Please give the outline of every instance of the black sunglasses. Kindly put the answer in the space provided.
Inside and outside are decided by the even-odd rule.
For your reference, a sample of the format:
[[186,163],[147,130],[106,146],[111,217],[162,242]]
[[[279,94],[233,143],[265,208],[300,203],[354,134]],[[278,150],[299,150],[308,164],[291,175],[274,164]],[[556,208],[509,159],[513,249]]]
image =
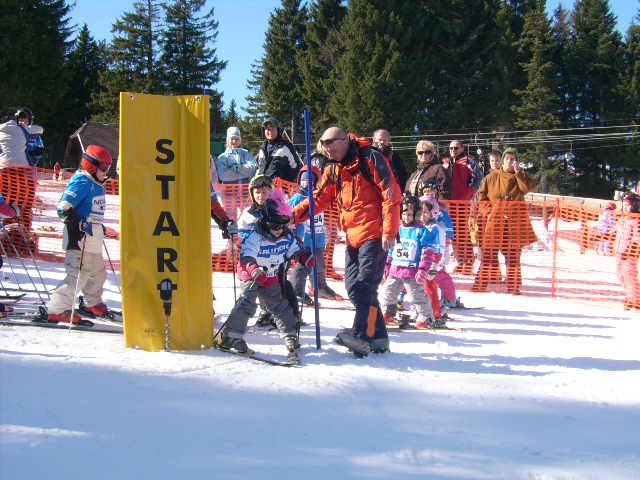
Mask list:
[[276,230],[274,231],[283,230],[286,226],[285,224],[275,223],[268,223],[267,225],[270,230]]

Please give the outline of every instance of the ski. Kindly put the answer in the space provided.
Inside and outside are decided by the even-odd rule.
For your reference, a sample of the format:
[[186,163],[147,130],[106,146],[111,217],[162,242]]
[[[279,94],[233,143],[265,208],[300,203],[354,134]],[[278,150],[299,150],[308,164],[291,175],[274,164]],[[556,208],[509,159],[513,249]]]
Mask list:
[[21,293],[23,294],[13,295],[0,295],[0,302],[6,303],[8,302],[17,301],[23,298],[26,294],[27,293]]
[[446,308],[452,310],[480,310],[486,308],[483,306],[469,306],[459,305],[461,306],[451,307],[440,307],[442,308]]
[[96,320],[96,321],[116,326],[123,326],[122,314],[121,312],[109,310],[107,314],[98,316],[91,313],[83,309],[79,309],[75,311],[80,317],[88,319]]
[[463,327],[453,327],[449,326],[437,327],[421,328],[417,328],[413,325],[401,326],[399,325],[387,324],[387,330],[397,332],[401,331],[404,332],[427,331],[431,331],[431,332],[443,330],[458,331],[464,331]]
[[23,326],[45,328],[80,331],[119,334],[123,333],[122,328],[106,325],[95,324],[85,319],[79,324],[73,324],[70,326],[66,323],[50,323],[45,321],[37,314],[28,315],[26,314],[11,314],[6,317],[0,318],[0,324],[8,326]]
[[243,353],[223,348],[221,348],[218,344],[214,344],[214,348],[222,352],[227,353],[238,356],[257,361],[268,364],[273,366],[290,367],[300,366],[300,360],[298,354],[289,354],[286,361],[281,361],[259,355],[255,351],[251,350],[245,353]]

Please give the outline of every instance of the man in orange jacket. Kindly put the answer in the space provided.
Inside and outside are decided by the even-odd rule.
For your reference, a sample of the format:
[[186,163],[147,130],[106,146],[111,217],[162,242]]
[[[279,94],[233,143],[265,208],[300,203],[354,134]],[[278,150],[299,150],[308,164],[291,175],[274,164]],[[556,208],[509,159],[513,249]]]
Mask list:
[[[378,300],[378,288],[384,272],[387,250],[393,248],[399,229],[402,194],[388,160],[377,150],[338,127],[330,127],[321,135],[320,142],[324,154],[332,161],[325,166],[322,176],[313,193],[315,213],[319,213],[330,207],[333,199],[337,201],[341,224],[347,239],[345,270],[345,282],[348,295],[356,310],[353,329],[339,333],[336,340],[359,356],[365,356],[370,352],[382,353],[389,350],[388,336]],[[309,200],[305,199],[293,209],[294,223],[302,222],[309,217]]]

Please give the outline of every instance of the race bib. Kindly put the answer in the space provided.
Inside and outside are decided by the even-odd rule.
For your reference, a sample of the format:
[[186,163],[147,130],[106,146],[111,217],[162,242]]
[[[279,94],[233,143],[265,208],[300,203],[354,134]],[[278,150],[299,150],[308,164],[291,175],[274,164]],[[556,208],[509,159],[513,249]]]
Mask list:
[[416,258],[419,247],[418,242],[414,239],[403,239],[395,245],[392,257],[393,259],[393,263],[405,266],[416,266]]

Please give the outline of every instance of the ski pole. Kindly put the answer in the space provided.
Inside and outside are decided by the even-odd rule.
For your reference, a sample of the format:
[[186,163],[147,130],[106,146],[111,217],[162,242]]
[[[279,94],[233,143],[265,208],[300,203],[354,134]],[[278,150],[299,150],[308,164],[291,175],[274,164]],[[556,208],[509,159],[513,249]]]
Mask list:
[[25,273],[27,277],[31,283],[34,289],[34,291],[38,296],[41,302],[45,303],[37,287],[33,278],[27,269],[26,263],[20,254],[16,247],[14,243],[10,239],[9,243],[11,246],[17,259],[19,260]]
[[69,329],[70,331],[73,324],[73,320],[75,311],[75,301],[79,291],[80,282],[80,278],[82,273],[82,269],[85,249],[86,239],[86,232],[82,239],[82,244],[81,248],[79,265],[78,270],[78,275],[76,281],[73,298],[71,304],[71,310],[69,320]]
[[26,291],[26,290],[22,288],[22,287],[15,271],[13,267],[13,262],[11,261],[10,263],[8,254],[3,244],[4,243],[0,241],[0,247],[1,253],[7,260],[8,265],[9,263],[9,268],[14,277],[15,283],[17,284],[19,292],[20,291]]
[[[305,142],[306,150],[307,169],[308,181],[309,217],[311,236],[311,253],[315,258],[316,254],[316,234],[315,230],[313,185],[314,187],[311,156],[310,120],[309,109],[304,109]],[[319,314],[317,278],[317,269],[314,264],[311,270],[312,276],[312,282],[314,293],[314,304],[316,332],[316,348],[321,349]]]
[[18,228],[24,240],[35,268],[38,275],[42,284],[44,291],[49,299],[51,298],[50,294],[42,276],[41,272],[38,266],[34,255],[32,250],[28,246],[29,241],[27,233],[25,227],[21,224],[18,223]]
[[231,234],[233,235],[230,235],[231,245],[232,264],[233,272],[233,282],[234,302],[234,306],[237,302],[236,279],[236,273],[235,248],[235,234]]
[[[103,245],[105,252],[107,256],[108,262],[110,266],[110,268],[113,274],[117,277],[113,264],[111,260],[109,252],[107,248],[106,242],[103,238]],[[122,294],[121,288],[119,282],[116,282],[116,285],[120,294]]]

